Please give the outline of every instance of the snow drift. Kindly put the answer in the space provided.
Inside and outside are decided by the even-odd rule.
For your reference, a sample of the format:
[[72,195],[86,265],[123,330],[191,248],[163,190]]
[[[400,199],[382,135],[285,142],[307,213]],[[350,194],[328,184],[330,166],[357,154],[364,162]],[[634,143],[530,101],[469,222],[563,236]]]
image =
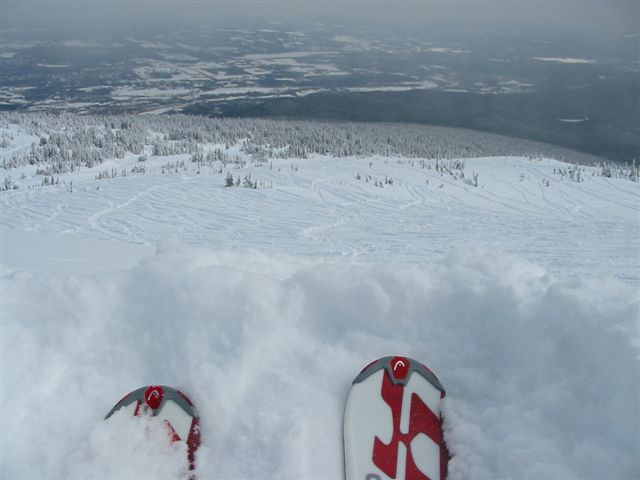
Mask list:
[[202,415],[202,446],[197,457],[199,478],[342,479],[342,412],[351,380],[365,364],[380,355],[405,354],[422,360],[435,371],[447,388],[446,435],[452,455],[450,479],[632,478],[640,471],[639,352],[639,294],[634,287],[613,279],[559,279],[536,263],[483,251],[456,253],[436,262],[409,264],[345,261],[322,258],[268,254],[254,250],[234,251],[165,243],[130,270],[100,274],[66,275],[12,271],[2,277],[2,478],[172,478],[185,472],[185,455],[170,445],[140,444],[138,425],[120,415],[105,423],[102,418],[124,393],[146,384],[168,384],[184,390],[194,401]]

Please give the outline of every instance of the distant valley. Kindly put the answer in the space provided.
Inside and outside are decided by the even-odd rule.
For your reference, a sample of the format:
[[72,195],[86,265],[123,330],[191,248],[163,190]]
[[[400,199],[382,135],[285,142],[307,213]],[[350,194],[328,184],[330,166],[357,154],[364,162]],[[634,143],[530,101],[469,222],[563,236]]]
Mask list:
[[620,162],[631,162],[640,153],[640,123],[637,112],[639,70],[635,37],[567,39],[556,33],[436,32],[408,32],[404,35],[320,24],[278,25],[239,27],[220,25],[170,31],[114,35],[101,41],[66,37],[46,31],[37,33],[8,29],[0,52],[2,63],[0,109],[86,113],[191,113],[213,116],[320,118],[363,121],[406,122],[469,128],[554,144]]

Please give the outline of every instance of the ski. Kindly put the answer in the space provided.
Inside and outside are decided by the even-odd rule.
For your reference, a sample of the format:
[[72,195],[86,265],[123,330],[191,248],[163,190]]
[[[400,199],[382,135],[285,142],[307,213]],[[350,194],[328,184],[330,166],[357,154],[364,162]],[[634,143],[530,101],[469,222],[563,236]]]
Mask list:
[[189,468],[192,472],[195,468],[195,454],[200,445],[201,438],[198,412],[189,398],[181,391],[168,386],[158,385],[141,387],[124,396],[106,415],[105,420],[112,416],[115,412],[124,409],[129,411],[132,416],[149,415],[164,420],[167,427],[167,433],[174,442],[185,442],[187,446]]
[[441,403],[445,396],[445,390],[436,376],[424,364],[407,357],[395,356],[381,358],[366,366],[354,380],[347,401],[343,426],[345,469],[346,480],[446,480],[449,456],[443,434],[441,411]]

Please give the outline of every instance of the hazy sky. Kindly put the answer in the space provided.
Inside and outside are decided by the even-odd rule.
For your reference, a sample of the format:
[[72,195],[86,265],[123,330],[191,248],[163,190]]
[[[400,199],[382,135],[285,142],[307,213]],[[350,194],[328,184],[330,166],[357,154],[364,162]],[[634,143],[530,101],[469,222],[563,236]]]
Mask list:
[[133,1],[113,0],[109,1],[87,0],[66,1],[48,0],[0,0],[0,11],[3,29],[47,26],[70,34],[77,33],[105,32],[111,29],[165,27],[174,24],[198,24],[225,21],[233,23],[282,20],[289,22],[316,20],[327,23],[346,24],[358,24],[391,29],[430,27],[520,27],[524,26],[558,28],[574,32],[615,34],[636,33],[640,32],[639,4],[638,0],[538,0],[488,1],[482,0],[393,2],[389,1],[293,1],[289,2],[247,1],[222,2],[218,1]]

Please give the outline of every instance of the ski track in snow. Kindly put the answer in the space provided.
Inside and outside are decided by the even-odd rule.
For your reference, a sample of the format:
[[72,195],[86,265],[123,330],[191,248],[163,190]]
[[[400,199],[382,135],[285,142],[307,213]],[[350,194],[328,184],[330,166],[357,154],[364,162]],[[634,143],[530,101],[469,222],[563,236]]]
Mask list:
[[[2,197],[2,228],[57,233],[73,233],[132,243],[152,245],[169,236],[190,243],[228,248],[249,247],[304,255],[354,257],[373,260],[429,261],[453,251],[472,247],[509,252],[543,264],[561,276],[610,274],[634,283],[639,281],[640,256],[630,240],[640,234],[638,183],[589,175],[593,169],[588,169],[581,184],[552,174],[559,162],[501,158],[466,160],[466,170],[479,172],[479,188],[445,174],[384,159],[356,159],[316,158],[297,162],[298,172],[290,168],[291,161],[274,161],[274,168],[252,166],[230,171],[237,176],[253,175],[266,189],[222,188],[223,176],[204,166],[200,175],[190,171],[162,175],[157,173],[98,181],[86,175],[75,179],[73,195],[63,186],[4,193]],[[371,182],[390,177],[395,183],[378,189]],[[364,179],[368,174],[374,178],[368,184]],[[363,179],[355,180],[356,171]],[[549,179],[549,188],[542,184]]]
[[[93,177],[106,166],[61,176],[61,185],[5,192],[0,195],[2,240],[2,478],[184,478],[184,452],[139,435],[146,430],[127,418],[99,421],[123,394],[145,384],[170,384],[187,392],[201,412],[203,444],[198,456],[198,478],[241,479],[342,479],[341,421],[348,388],[359,369],[380,355],[403,354],[421,359],[437,373],[447,389],[446,436],[453,455],[449,479],[632,478],[640,469],[637,448],[640,441],[639,381],[640,185],[626,180],[592,176],[588,167],[580,184],[553,174],[559,162],[503,158],[466,160],[466,173],[479,172],[479,188],[399,159],[314,159],[273,161],[273,168],[263,165],[229,170],[235,177],[248,175],[262,182],[258,189],[225,188],[216,167],[162,174],[159,168],[168,158],[149,160],[147,174],[99,181]],[[394,185],[374,186],[389,176]]]

